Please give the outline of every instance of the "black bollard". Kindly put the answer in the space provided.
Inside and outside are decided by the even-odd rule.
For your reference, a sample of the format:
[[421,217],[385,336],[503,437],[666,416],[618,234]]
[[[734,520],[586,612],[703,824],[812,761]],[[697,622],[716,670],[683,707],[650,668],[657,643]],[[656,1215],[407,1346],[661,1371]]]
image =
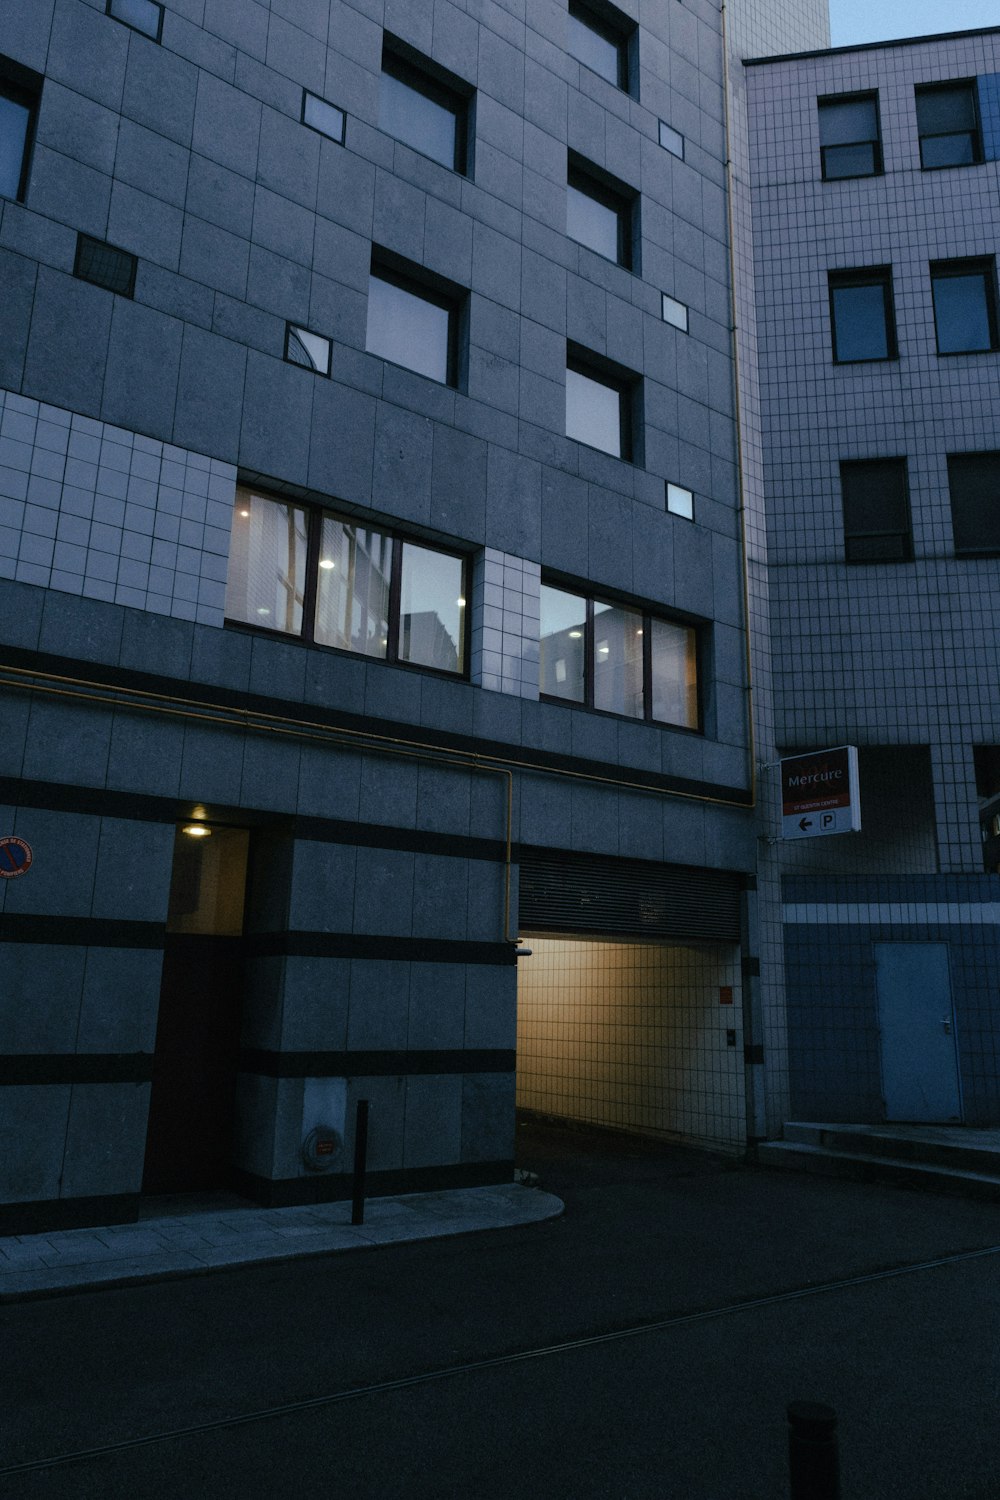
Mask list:
[[361,1225],[364,1221],[369,1105],[369,1100],[361,1100],[357,1102],[356,1115],[352,1211],[352,1225]]
[[796,1401],[788,1404],[790,1493],[791,1500],[840,1500],[839,1462],[836,1412],[827,1405],[806,1401]]

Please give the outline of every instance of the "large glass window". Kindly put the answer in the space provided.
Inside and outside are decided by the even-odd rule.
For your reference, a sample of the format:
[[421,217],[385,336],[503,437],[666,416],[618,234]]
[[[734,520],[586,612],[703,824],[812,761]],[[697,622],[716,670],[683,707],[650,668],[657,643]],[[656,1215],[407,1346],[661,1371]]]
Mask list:
[[456,381],[457,302],[374,263],[369,283],[366,349],[372,353],[442,383],[455,385]]
[[695,627],[653,616],[638,607],[578,594],[544,583],[541,589],[540,630],[540,690],[543,697],[582,704],[606,712],[693,729],[699,729],[697,634]]
[[405,144],[452,170],[462,173],[466,172],[466,100],[418,65],[388,48],[383,55],[379,108],[379,127]]
[[571,160],[568,170],[567,203],[567,232],[569,237],[609,259],[629,268],[632,264],[632,203],[625,194],[605,185]]
[[973,164],[982,160],[982,145],[974,79],[942,85],[918,86],[915,92],[921,164],[925,170]]
[[37,92],[0,78],[0,197],[22,199],[26,189]]
[[829,180],[880,174],[883,169],[879,127],[877,93],[824,99],[818,102],[822,173],[823,178]]
[[905,561],[912,557],[912,547],[906,458],[887,458],[882,459],[842,462],[840,466],[846,562],[865,563],[880,561]]
[[617,87],[627,91],[629,87],[628,40],[632,27],[625,17],[612,11],[610,7],[593,8],[582,0],[569,0],[568,15],[568,49],[576,59]]
[[383,660],[418,665],[453,674],[464,673],[466,657],[466,559],[368,527],[355,520],[240,488],[235,505],[226,601],[227,619],[301,638],[312,643]]
[[566,436],[620,458],[632,459],[631,425],[632,420],[630,391],[627,384],[570,358],[567,363],[566,386]]
[[948,468],[955,552],[960,555],[1000,554],[1000,451],[948,455]]
[[975,261],[948,261],[931,264],[931,278],[938,354],[986,352],[998,348],[995,277],[995,267],[992,260]]
[[834,361],[840,363],[882,360],[896,357],[896,348],[891,287],[891,267],[880,267],[829,273],[829,285]]

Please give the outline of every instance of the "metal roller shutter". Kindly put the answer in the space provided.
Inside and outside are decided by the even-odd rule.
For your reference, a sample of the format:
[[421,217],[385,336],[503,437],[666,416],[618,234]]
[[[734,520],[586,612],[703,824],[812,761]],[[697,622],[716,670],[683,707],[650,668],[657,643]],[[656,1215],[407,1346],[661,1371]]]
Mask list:
[[566,933],[578,932],[659,939],[739,941],[740,875],[730,872],[523,848],[520,853],[519,919],[522,929]]

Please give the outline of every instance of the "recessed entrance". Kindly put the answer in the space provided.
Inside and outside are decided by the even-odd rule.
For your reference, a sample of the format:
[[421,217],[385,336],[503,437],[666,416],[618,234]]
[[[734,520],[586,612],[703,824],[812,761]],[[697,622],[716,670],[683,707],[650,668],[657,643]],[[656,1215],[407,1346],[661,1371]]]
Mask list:
[[249,837],[248,830],[205,824],[189,824],[177,829],[162,975],[143,1184],[143,1192],[159,1194],[206,1190],[226,1185],[231,1173],[234,1104],[243,988],[242,942]]

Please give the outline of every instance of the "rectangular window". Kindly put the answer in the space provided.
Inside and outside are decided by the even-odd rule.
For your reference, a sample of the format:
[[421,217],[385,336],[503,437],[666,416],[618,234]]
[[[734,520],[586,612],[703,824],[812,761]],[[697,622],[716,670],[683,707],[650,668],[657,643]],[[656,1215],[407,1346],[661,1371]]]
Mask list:
[[442,71],[401,44],[394,43],[383,52],[379,105],[379,126],[386,133],[451,170],[465,174],[467,169],[467,96],[446,82]]
[[974,164],[983,160],[982,142],[974,79],[938,85],[917,86],[915,93],[921,165],[926,170]]
[[625,461],[632,461],[634,456],[632,388],[635,382],[624,377],[605,372],[569,350],[567,357],[566,390],[566,436]]
[[694,520],[694,494],[690,489],[668,481],[666,485],[666,505],[667,511],[689,520]]
[[16,63],[0,58],[0,197],[23,200],[27,185],[37,106],[42,80]]
[[346,122],[346,116],[342,110],[318,96],[303,90],[302,123],[339,144],[344,144]]
[[955,551],[958,556],[992,555],[1000,554],[1000,451],[955,454],[947,456]]
[[892,301],[892,279],[891,266],[829,272],[829,287],[834,361],[838,363],[884,360],[897,356]]
[[286,327],[285,360],[329,377],[331,370],[332,345],[329,338],[288,322]]
[[689,311],[686,305],[666,294],[662,294],[661,308],[663,320],[684,332],[688,333],[689,321]]
[[163,17],[163,5],[156,0],[107,0],[106,14],[157,42],[161,40]]
[[356,520],[263,495],[241,487],[235,503],[226,599],[226,616],[230,620],[298,637],[308,642],[387,661],[421,666],[455,675],[466,671],[466,558],[363,525]]
[[906,458],[884,459],[842,462],[840,466],[846,561],[850,563],[897,562],[912,559],[912,544]]
[[818,103],[822,177],[827,180],[877,175],[883,172],[877,93],[822,98]]
[[457,383],[457,349],[459,306],[457,292],[449,295],[399,272],[377,259],[372,264],[369,286],[366,343],[367,351],[441,383],[452,385]]
[[540,640],[540,690],[543,697],[579,704],[634,719],[659,722],[696,730],[700,727],[698,695],[697,632],[694,627],[652,616],[641,608],[577,594],[543,583],[541,589]]
[[661,119],[658,123],[658,136],[660,146],[679,158],[684,160],[685,146],[683,135]]
[[933,262],[930,268],[938,354],[987,352],[998,349],[995,264],[992,259]]
[[75,276],[124,297],[133,298],[137,268],[137,258],[132,254],[79,233],[74,268]]
[[608,5],[590,5],[581,0],[569,0],[567,27],[568,51],[581,63],[620,89],[630,92],[629,41],[634,28],[625,16]]
[[625,189],[613,187],[601,180],[571,155],[568,168],[567,203],[567,232],[569,237],[608,259],[630,269],[633,263],[633,197]]

